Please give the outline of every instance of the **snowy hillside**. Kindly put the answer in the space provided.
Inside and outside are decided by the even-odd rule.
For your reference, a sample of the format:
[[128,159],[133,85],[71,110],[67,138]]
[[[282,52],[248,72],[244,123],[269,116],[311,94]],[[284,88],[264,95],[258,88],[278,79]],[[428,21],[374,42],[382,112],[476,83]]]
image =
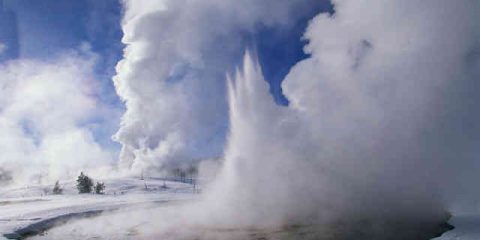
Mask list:
[[451,231],[445,233],[440,237],[434,240],[476,240],[480,239],[480,214],[463,214],[459,214],[451,218],[450,224],[456,228]]
[[149,179],[143,180],[131,178],[105,180],[106,189],[104,195],[92,194],[78,194],[74,181],[63,184],[64,194],[60,195],[51,195],[51,186],[38,185],[18,188],[4,188],[0,190],[0,233],[2,237],[15,238],[38,234],[54,226],[73,219],[96,216],[101,213],[112,212],[120,210],[125,211],[138,208],[147,209],[173,201],[188,200],[195,198],[194,192],[198,191],[192,184],[172,181],[165,181],[161,179]]
[[[0,193],[0,239],[19,238],[29,236],[33,239],[63,239],[67,237],[71,239],[109,238],[128,239],[136,239],[142,230],[153,224],[140,216],[161,215],[172,204],[180,204],[199,197],[199,188],[189,183],[156,179],[141,180],[138,178],[117,178],[105,180],[106,187],[104,195],[90,194],[78,194],[74,181],[63,183],[64,195],[51,195],[52,186],[35,185],[20,187],[1,188]],[[445,233],[434,240],[475,240],[480,239],[480,215],[470,214],[461,214],[452,218],[450,223],[455,226],[454,230]],[[281,236],[294,233],[284,230],[276,230],[272,236]],[[220,236],[245,234],[242,232],[229,232],[214,233]],[[311,230],[302,228],[295,231],[306,235]]]

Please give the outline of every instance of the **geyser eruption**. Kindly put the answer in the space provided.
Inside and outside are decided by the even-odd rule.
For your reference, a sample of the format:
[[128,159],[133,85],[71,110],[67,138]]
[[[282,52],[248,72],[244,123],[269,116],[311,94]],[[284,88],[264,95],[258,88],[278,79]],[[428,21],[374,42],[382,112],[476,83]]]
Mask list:
[[[230,116],[230,132],[223,171],[218,178],[217,182],[204,204],[215,203],[216,214],[208,213],[212,226],[231,228],[257,229],[261,231],[293,226],[304,226],[309,229],[312,239],[328,239],[332,236],[343,239],[425,239],[433,233],[438,233],[436,228],[447,216],[437,190],[438,178],[426,178],[423,172],[439,163],[435,160],[417,164],[409,170],[402,165],[420,158],[416,153],[403,153],[404,160],[396,157],[393,146],[386,152],[381,140],[394,134],[398,140],[404,132],[377,130],[377,125],[386,120],[375,118],[362,112],[351,114],[352,119],[339,119],[333,114],[320,118],[308,110],[292,106],[288,108],[277,106],[268,92],[268,87],[263,78],[260,65],[247,53],[242,71],[237,73],[229,88]],[[325,120],[335,131],[326,135],[324,130],[319,129]]]
[[[359,0],[336,0],[334,15],[320,14],[311,21],[305,34],[308,44],[304,50],[311,56],[294,66],[283,82],[283,90],[291,104],[285,108],[274,103],[257,60],[250,54],[246,55],[242,69],[236,72],[228,85],[229,128],[222,171],[196,213],[185,221],[216,227],[248,229],[253,226],[266,229],[282,226],[314,226],[316,239],[379,239],[425,239],[432,236],[437,224],[445,220],[446,208],[466,198],[466,191],[456,186],[471,186],[478,165],[475,161],[479,130],[474,123],[480,120],[475,107],[480,97],[475,92],[480,74],[480,21],[480,3],[476,1],[424,0],[373,1]],[[173,1],[160,1],[153,3],[158,8],[146,7],[128,0],[125,24],[126,57],[119,65],[119,74],[116,79],[117,90],[127,103],[127,110],[116,138],[123,144],[122,161],[129,167],[161,166],[165,161],[186,159],[205,137],[222,127],[215,121],[227,107],[216,101],[222,98],[224,74],[236,62],[234,58],[243,47],[242,42],[223,53],[218,53],[219,44],[243,31],[252,31],[253,20],[246,23],[241,14],[231,18],[222,25],[209,25],[218,7],[230,13],[237,7],[242,9],[247,1],[236,3],[213,1],[179,1],[192,8],[182,8]],[[254,8],[256,15],[252,19],[268,23],[283,17],[269,18],[263,8]],[[165,25],[150,30],[151,23],[159,21]],[[158,44],[151,39],[162,39]]]
[[117,75],[114,79],[117,92],[126,103],[126,111],[122,119],[121,127],[114,138],[123,145],[119,164],[125,169],[136,171],[151,169],[160,169],[166,165],[193,162],[202,159],[214,158],[221,155],[227,127],[227,105],[225,91],[225,73],[238,63],[252,34],[260,27],[276,27],[287,29],[307,13],[309,14],[324,1],[310,0],[268,0],[264,1],[206,0],[199,1],[185,0],[125,0],[126,11],[122,26],[124,33],[123,42],[127,45],[124,58],[117,66]]
[[473,1],[366,1],[346,1],[334,1],[336,14],[321,14],[312,20],[305,35],[309,42],[306,51],[312,56],[293,67],[283,83],[284,92],[291,104],[287,107],[276,106],[269,94],[258,63],[247,54],[242,71],[237,72],[230,86],[230,132],[226,149],[224,169],[208,199],[215,203],[214,225],[222,224],[247,227],[298,224],[319,224],[333,228],[342,228],[341,239],[425,239],[435,231],[435,225],[445,220],[446,207],[454,201],[448,194],[462,195],[453,185],[472,185],[467,180],[474,176],[468,169],[475,169],[475,140],[479,135],[478,128],[465,128],[465,122],[477,121],[479,117],[470,104],[479,99],[469,86],[477,86],[479,61],[478,55],[480,30],[478,20],[480,3]]

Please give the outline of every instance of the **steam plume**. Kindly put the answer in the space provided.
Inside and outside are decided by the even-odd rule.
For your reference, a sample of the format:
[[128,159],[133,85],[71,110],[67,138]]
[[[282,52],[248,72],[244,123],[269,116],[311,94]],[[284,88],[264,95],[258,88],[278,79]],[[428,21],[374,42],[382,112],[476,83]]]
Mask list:
[[75,176],[79,170],[108,167],[113,161],[113,153],[99,145],[96,141],[93,132],[92,119],[102,119],[102,106],[95,97],[99,88],[93,77],[92,68],[93,60],[87,57],[81,57],[76,54],[72,53],[47,62],[23,59],[8,62],[0,66],[0,129],[2,136],[0,143],[0,169],[12,176],[14,181],[18,183],[46,182],[63,178]]
[[123,146],[120,158],[123,168],[136,170],[158,168],[170,163],[186,162],[215,157],[221,154],[228,122],[225,89],[225,73],[231,70],[241,57],[248,42],[248,35],[252,34],[258,25],[269,26],[285,26],[301,16],[303,11],[314,5],[318,5],[318,1],[307,0],[255,1],[212,0],[202,1],[179,0],[130,1],[125,1],[126,12],[123,23],[124,36],[123,41],[127,46],[124,59],[117,66],[117,75],[114,80],[118,93],[125,102],[127,110],[122,119],[122,125],[115,137]]
[[[242,229],[297,225],[326,226],[322,234],[342,226],[343,239],[410,239],[407,231],[424,230],[422,224],[443,220],[445,208],[479,196],[477,191],[472,191],[476,183],[479,129],[476,125],[480,117],[476,106],[480,99],[476,91],[480,74],[480,21],[480,2],[472,0],[453,1],[449,0],[334,0],[335,14],[320,14],[311,20],[304,36],[309,42],[305,49],[310,57],[294,66],[283,82],[283,90],[290,103],[287,107],[277,106],[271,97],[259,63],[254,54],[247,53],[243,60],[243,66],[232,75],[226,87],[224,75],[235,65],[247,44],[242,39],[243,33],[253,31],[256,24],[287,24],[292,17],[288,10],[292,6],[308,6],[309,1],[275,1],[274,9],[269,8],[274,1],[235,1],[223,0],[187,1],[162,1],[125,1],[126,11],[123,25],[126,45],[125,58],[119,63],[115,80],[117,91],[128,107],[116,138],[123,145],[121,164],[127,168],[138,170],[215,154],[218,149],[203,148],[223,141],[222,134],[216,135],[223,127],[224,114],[228,111],[229,128],[224,153],[225,162],[220,174],[202,202],[183,211],[171,209],[156,215],[153,211],[139,216],[159,219],[153,223],[152,235],[186,235],[175,239],[197,239],[196,235],[205,234],[205,228]],[[358,228],[367,235],[358,235]],[[226,91],[229,101],[224,101]]]
[[229,107],[224,101],[224,75],[233,66],[247,44],[240,40],[243,32],[254,31],[255,24],[287,24],[292,17],[288,9],[292,6],[308,6],[309,1],[278,1],[271,10],[267,1],[212,1],[126,1],[126,13],[123,25],[127,47],[124,60],[119,63],[115,80],[118,93],[126,102],[127,110],[116,138],[123,145],[121,161],[128,168],[139,169],[211,154],[219,150],[207,147],[223,141],[222,135],[216,135],[223,127],[223,117],[228,108],[230,123],[223,170],[213,191],[207,197],[221,210],[217,216],[211,217],[221,223],[228,219],[239,225],[262,224],[280,224],[299,221],[331,221],[364,217],[380,219],[405,218],[438,219],[447,204],[454,202],[449,196],[463,196],[451,185],[471,183],[474,174],[466,169],[477,169],[475,143],[480,131],[471,124],[480,119],[473,105],[479,98],[473,89],[479,77],[479,3],[475,1],[402,0],[396,1],[336,0],[334,15],[320,14],[311,21],[304,37],[310,42],[304,49],[311,57],[296,64],[283,82],[283,90],[290,103],[288,107],[276,106],[268,94],[266,83],[256,58],[249,54],[245,57],[242,70],[237,71],[228,87]]
[[479,3],[472,1],[453,2],[449,1],[368,1],[351,1],[334,1],[336,11],[335,15],[321,14],[313,19],[305,35],[309,42],[306,51],[312,56],[293,67],[283,83],[283,89],[291,104],[285,108],[276,106],[267,93],[267,87],[256,60],[247,53],[243,70],[237,73],[229,91],[230,101],[230,131],[225,156],[225,166],[211,199],[219,211],[219,224],[228,219],[240,225],[276,224],[280,225],[292,222],[327,221],[351,221],[367,219],[384,223],[392,219],[412,221],[433,221],[440,219],[446,206],[464,198],[466,193],[459,191],[451,184],[472,186],[470,182],[475,173],[468,169],[477,169],[475,139],[479,134],[478,129],[463,126],[467,122],[479,120],[478,113],[469,106],[478,97],[469,87],[477,86],[479,57],[471,54],[478,49],[480,28],[476,19],[480,9]]

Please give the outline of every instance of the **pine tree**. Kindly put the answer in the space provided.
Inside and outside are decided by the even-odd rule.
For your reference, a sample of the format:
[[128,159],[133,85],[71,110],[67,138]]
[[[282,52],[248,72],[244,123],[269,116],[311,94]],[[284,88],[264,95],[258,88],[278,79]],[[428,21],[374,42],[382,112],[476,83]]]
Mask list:
[[54,186],[52,191],[54,193],[52,194],[59,195],[63,193],[63,189],[61,187],[58,180],[57,182],[56,180],[56,182]]
[[95,193],[98,194],[104,194],[104,192],[105,186],[103,182],[97,182],[96,186],[95,187]]
[[77,188],[80,194],[85,193],[91,193],[92,191],[93,186],[93,182],[91,178],[90,178],[82,172],[81,173],[77,179]]

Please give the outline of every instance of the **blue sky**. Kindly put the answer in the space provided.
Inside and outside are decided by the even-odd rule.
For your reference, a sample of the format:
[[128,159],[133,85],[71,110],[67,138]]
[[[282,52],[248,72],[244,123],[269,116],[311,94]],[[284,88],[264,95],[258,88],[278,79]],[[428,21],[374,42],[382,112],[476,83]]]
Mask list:
[[[23,58],[31,58],[48,59],[70,49],[76,49],[84,43],[90,44],[94,52],[98,54],[101,58],[97,67],[97,73],[105,82],[106,86],[111,86],[110,78],[114,73],[114,67],[117,61],[121,58],[123,45],[121,43],[122,32],[120,26],[122,11],[121,4],[116,0],[104,0],[100,1],[90,0],[68,0],[64,1],[52,0],[33,1],[29,0],[4,0],[5,7],[16,14],[18,25],[19,55]],[[107,92],[105,100],[116,102],[114,95]],[[109,92],[113,94],[113,87],[108,87]]]
[[[9,58],[19,58],[48,60],[69,51],[76,51],[83,46],[88,45],[98,58],[95,70],[96,77],[101,84],[103,90],[99,97],[103,103],[112,108],[123,108],[123,105],[115,93],[111,78],[114,74],[117,61],[121,59],[123,46],[121,43],[122,33],[120,26],[122,11],[121,4],[116,0],[104,0],[100,1],[92,0],[44,0],[40,1],[24,0],[4,0],[5,11],[2,15],[9,15],[7,19],[11,20],[12,14],[16,17],[17,27],[17,34],[13,33],[13,27],[9,28],[9,32],[4,33],[3,41],[13,45],[11,38],[17,38],[18,54],[10,54]],[[94,132],[96,138],[102,145],[117,148],[119,145],[110,140],[117,126],[98,127]],[[93,119],[94,124],[101,124],[105,120]]]
[[301,39],[302,37],[310,19],[311,19],[320,12],[326,12],[333,13],[333,7],[328,1],[320,1],[313,7],[298,21],[292,24],[291,28],[284,29],[274,28],[260,28],[260,31],[253,37],[258,50],[259,59],[261,63],[266,79],[269,81],[272,95],[277,103],[283,105],[288,104],[288,100],[283,96],[281,86],[282,81],[293,65],[299,61],[308,57],[303,51],[303,47],[307,42]]
[[[111,78],[115,73],[115,66],[122,56],[123,44],[121,43],[122,33],[120,25],[123,10],[121,4],[116,0],[27,0],[4,0],[4,4],[7,11],[12,12],[16,15],[17,23],[19,54],[20,58],[48,59],[86,44],[91,45],[91,50],[100,56],[96,69],[97,77],[104,86],[105,91],[100,96],[101,100],[114,108],[123,108],[123,105],[115,93]],[[278,104],[287,105],[289,101],[282,95],[281,82],[292,66],[298,61],[307,57],[303,52],[303,47],[306,43],[301,38],[309,20],[318,13],[324,11],[333,12],[332,7],[327,1],[319,1],[299,20],[286,28],[269,27],[259,26],[258,31],[251,36],[252,42],[256,49],[273,97]],[[95,133],[98,140],[104,144],[110,144],[110,138],[113,133],[111,129],[100,129]]]

